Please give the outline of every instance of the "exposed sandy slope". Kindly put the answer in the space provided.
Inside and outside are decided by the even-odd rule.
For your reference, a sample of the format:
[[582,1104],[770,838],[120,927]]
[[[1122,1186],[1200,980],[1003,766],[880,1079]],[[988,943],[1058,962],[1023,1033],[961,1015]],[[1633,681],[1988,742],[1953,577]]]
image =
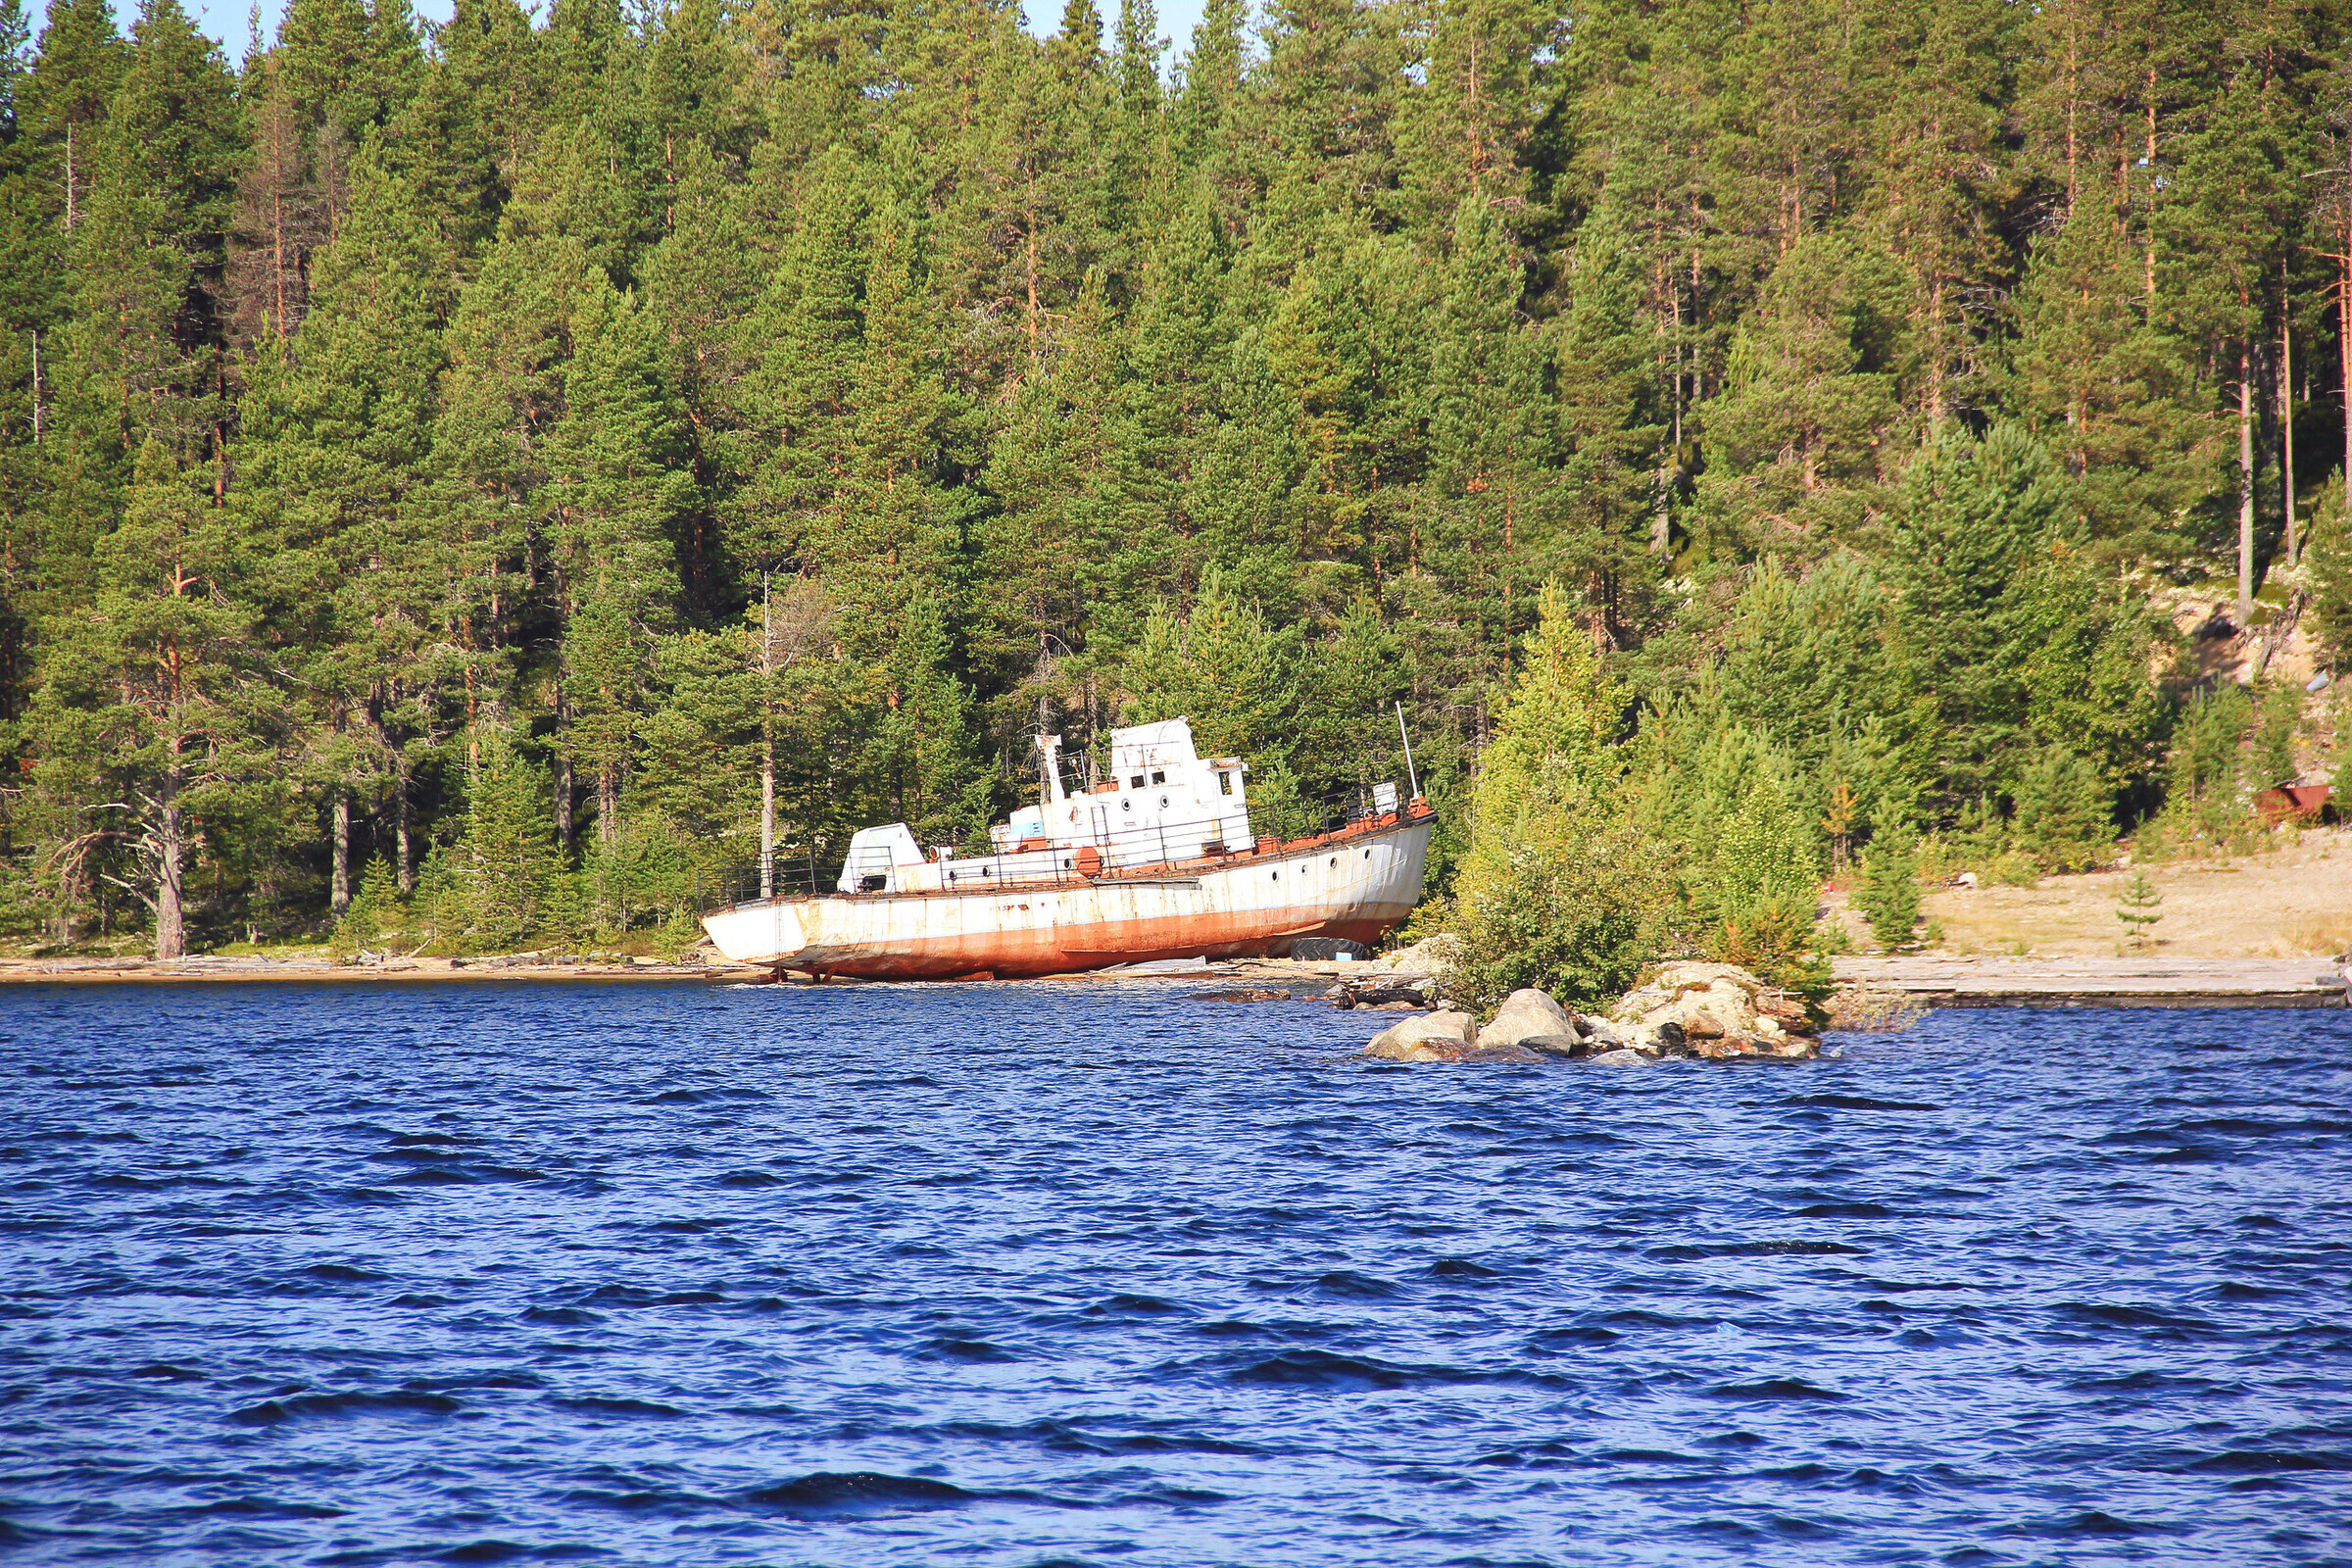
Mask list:
[[[2153,927],[2153,953],[2215,957],[2280,957],[2339,954],[2352,944],[2352,829],[2315,829],[2285,838],[2269,854],[2230,860],[2189,860],[2148,867],[2149,878],[2163,894],[2162,920]],[[1944,941],[1936,951],[1954,955],[2022,953],[2062,957],[2115,956],[2124,947],[2124,928],[2116,917],[2117,894],[2129,870],[2044,878],[2034,888],[1937,889],[1928,895],[1925,911],[1942,925]],[[1833,894],[1827,901],[1853,936],[1858,954],[1877,951],[1859,917],[1846,908],[1846,897]]]

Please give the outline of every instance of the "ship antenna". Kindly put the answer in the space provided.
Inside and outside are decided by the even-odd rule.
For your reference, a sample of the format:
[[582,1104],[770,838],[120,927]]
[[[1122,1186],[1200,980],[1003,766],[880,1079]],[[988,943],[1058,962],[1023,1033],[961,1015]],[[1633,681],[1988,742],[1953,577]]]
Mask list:
[[1412,799],[1419,799],[1421,793],[1419,789],[1403,714],[1400,700],[1395,705],[1399,727],[1400,739],[1403,743],[1408,769],[1408,778],[1412,791]]

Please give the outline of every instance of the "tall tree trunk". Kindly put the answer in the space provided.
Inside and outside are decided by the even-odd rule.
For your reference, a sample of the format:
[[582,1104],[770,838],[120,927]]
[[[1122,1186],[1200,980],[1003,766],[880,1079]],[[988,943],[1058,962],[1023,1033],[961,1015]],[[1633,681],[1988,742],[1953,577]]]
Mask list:
[[351,808],[348,794],[338,786],[334,793],[331,809],[332,858],[330,872],[330,911],[338,920],[347,910],[351,901],[350,870]]
[[566,745],[568,710],[562,690],[563,672],[559,669],[555,717],[556,741],[553,769],[554,793],[553,806],[560,850],[564,862],[568,866],[573,847],[573,808],[575,795],[572,768]]
[[607,761],[598,768],[598,834],[600,842],[607,847],[614,845],[619,837],[620,817],[619,802],[620,790],[619,766],[616,762]]
[[2251,624],[2253,592],[2255,488],[2251,344],[2241,344],[2239,369],[2239,453],[2240,472],[2237,558],[2237,607],[2240,629]]
[[2344,228],[2339,236],[2339,385],[2344,408],[2344,460],[2341,474],[2347,517],[2352,520],[2352,134],[2347,134],[2347,183],[2343,200]]
[[2291,324],[2286,316],[2287,303],[2282,276],[2282,305],[2278,396],[2281,442],[2281,487],[2284,559],[2290,569],[2298,564],[2300,546],[2298,536],[2294,472],[2293,405],[2291,374]]
[[2147,227],[2144,250],[2145,287],[2146,303],[2142,311],[2146,318],[2154,319],[2156,311],[2156,231],[2154,216],[2159,179],[2157,161],[2157,71],[2153,64],[2146,71],[2147,98],[2145,107],[2146,121],[2145,155],[2148,184]]
[[396,774],[393,805],[395,825],[397,885],[404,899],[415,892],[414,858],[408,782],[404,768]]
[[775,828],[775,744],[772,688],[773,669],[772,590],[769,573],[762,571],[761,710],[761,845],[760,877],[762,900],[774,898]]
[[182,779],[177,760],[178,743],[175,737],[172,747],[173,760],[165,769],[157,789],[158,810],[153,836],[155,871],[156,958],[171,961],[185,956],[184,893],[185,826],[179,802]]

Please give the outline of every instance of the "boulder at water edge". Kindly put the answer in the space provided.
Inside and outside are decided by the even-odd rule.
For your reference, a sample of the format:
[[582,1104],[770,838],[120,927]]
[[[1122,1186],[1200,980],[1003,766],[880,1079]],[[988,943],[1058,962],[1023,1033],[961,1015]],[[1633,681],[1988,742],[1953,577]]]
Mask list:
[[1466,1012],[1445,1010],[1409,1017],[1375,1036],[1363,1054],[1381,1059],[1415,1062],[1466,1060],[1478,1051],[1480,1033],[1474,1019]]
[[1523,989],[1511,993],[1499,1006],[1493,1021],[1480,1028],[1478,1038],[1484,1045],[1521,1045],[1537,1037],[1577,1036],[1578,1032],[1573,1015],[1549,996],[1536,989]]

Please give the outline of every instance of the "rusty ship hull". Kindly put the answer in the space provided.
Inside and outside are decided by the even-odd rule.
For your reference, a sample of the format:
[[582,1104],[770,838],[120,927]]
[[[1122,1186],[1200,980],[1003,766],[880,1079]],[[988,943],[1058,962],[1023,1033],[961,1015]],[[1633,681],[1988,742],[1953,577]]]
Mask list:
[[1302,937],[1328,937],[1371,944],[1406,917],[1419,900],[1434,815],[1417,800],[1411,808],[1285,844],[1264,840],[1244,851],[1089,874],[993,880],[985,889],[858,893],[760,900],[713,911],[702,920],[713,943],[730,960],[814,974],[883,979],[1017,978],[1078,972],[1170,958],[1277,956]]

